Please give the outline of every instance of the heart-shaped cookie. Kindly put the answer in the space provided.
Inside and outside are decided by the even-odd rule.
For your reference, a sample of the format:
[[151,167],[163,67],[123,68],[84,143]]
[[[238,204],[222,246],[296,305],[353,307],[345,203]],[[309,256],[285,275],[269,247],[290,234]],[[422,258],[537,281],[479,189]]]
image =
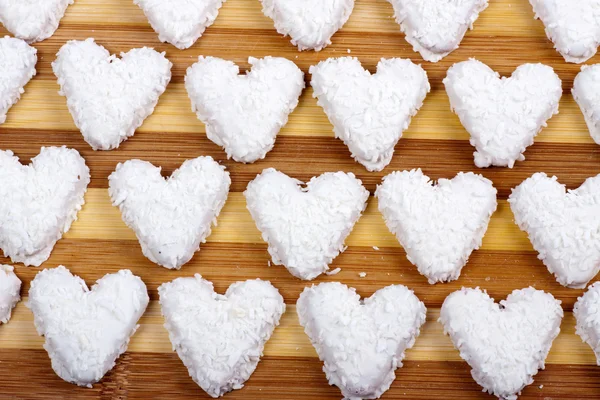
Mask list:
[[248,184],[245,194],[248,209],[268,246],[268,250],[274,264],[285,266],[292,275],[304,280],[311,280],[328,270],[328,265],[344,248],[344,242],[366,207],[369,193],[352,173],[337,172],[324,174],[313,178],[303,187],[303,182],[290,177],[272,168],[265,170]]
[[297,302],[297,311],[300,321],[324,365],[323,369],[331,385],[335,385],[339,387],[345,399],[351,400],[370,399],[377,399],[389,388],[395,378],[395,370],[401,367],[407,349],[412,347],[426,318],[426,307],[409,289],[401,285],[392,285],[379,290],[367,299],[361,300],[355,290],[337,282],[330,282],[304,289]]
[[41,41],[52,36],[58,27],[60,21],[64,15],[68,6],[74,3],[74,0],[0,0],[0,23],[10,32],[15,36],[30,43]]
[[452,179],[440,179],[436,185],[420,170],[396,171],[385,177],[382,184],[378,186],[375,195],[378,199],[378,205],[388,228],[397,238],[406,251],[408,260],[417,267],[419,272],[428,278],[430,284],[454,280],[458,278],[472,251],[480,247],[491,217],[497,208],[496,191],[491,181],[482,176],[471,173],[460,173]]
[[192,160],[188,160],[166,180],[161,175],[161,169],[148,162],[139,160],[130,160],[117,166],[116,171],[109,176],[109,192],[113,205],[119,207],[124,222],[134,230],[142,248],[143,254],[153,262],[170,269],[178,269],[190,260],[211,232],[211,225],[219,214],[227,198],[231,181],[227,171],[210,157],[199,157]]
[[539,18],[543,22],[547,36],[553,42],[556,49],[564,58],[567,62],[580,63],[585,62],[596,54],[597,48],[600,43],[600,0],[580,0],[576,1],[564,0],[529,0],[535,13],[535,18]]
[[90,387],[114,367],[116,359],[126,351],[130,338],[138,327],[137,322],[144,312],[149,302],[146,286],[141,279],[127,270],[105,275],[90,290],[81,278],[72,275],[63,265],[53,269],[46,269],[36,275],[31,283],[28,306],[34,314],[34,321],[38,334],[45,337],[44,349],[48,352],[55,373],[65,381],[79,385]]
[[126,53],[121,53],[121,58],[112,55],[103,47],[95,43],[93,38],[82,41],[68,41],[59,51],[52,67],[61,88],[60,94],[67,98],[67,105],[76,125],[81,131],[85,140],[96,150],[110,150],[118,147],[120,143],[132,136],[135,131],[154,110],[160,96],[164,91],[171,78],[171,62],[165,58],[164,53],[159,53],[147,47],[130,50]]
[[18,158],[9,150],[0,152],[0,217],[0,247],[6,257],[10,257],[13,262],[21,262],[28,266],[38,266],[48,259],[55,244],[70,227],[84,203],[84,195],[90,180],[89,169],[77,151],[64,147],[42,147],[41,152],[26,166],[21,164]]
[[22,40],[13,38],[7,36],[0,39],[0,125],[6,121],[6,115],[9,109],[19,100],[22,93],[24,93],[24,87],[36,73],[35,66],[37,62],[37,50]]
[[291,38],[291,43],[301,51],[310,50],[320,51],[331,43],[331,37],[347,22],[354,8],[354,0],[261,0],[264,15],[272,19],[278,33]]
[[190,375],[197,384],[212,397],[216,398],[232,390],[242,388],[256,368],[262,354],[264,346],[272,334],[286,308],[284,301],[278,290],[268,282],[257,279],[233,283],[223,296],[214,291],[213,284],[196,274],[194,278],[179,278],[158,287],[162,312],[173,348],[188,369]]
[[134,3],[140,7],[148,19],[152,27],[159,35],[159,40],[163,42],[168,42],[180,49],[185,49],[191,47],[204,32],[215,20],[221,7],[225,0],[134,0]]
[[239,75],[239,67],[232,62],[217,58],[200,56],[198,61],[186,70],[185,85],[192,104],[192,109],[206,126],[207,137],[216,144],[224,148],[228,157],[240,162],[251,163],[263,158],[273,148],[278,131],[287,123],[288,117],[298,104],[298,99],[304,87],[303,73],[294,63],[284,58],[268,57],[262,59],[248,58],[252,69],[245,75]]
[[508,200],[515,217],[515,221],[523,231],[527,232],[534,249],[539,253],[539,257],[561,285],[573,288],[584,288],[587,284],[600,270],[600,179],[600,175],[589,178],[576,190],[568,190],[554,177],[550,178],[545,173],[536,173],[514,189]]
[[20,299],[21,280],[15,275],[13,266],[5,265],[0,265],[0,322],[7,323],[10,319],[12,310]]
[[579,297],[574,307],[573,312],[576,319],[576,333],[580,336],[582,340],[590,346],[596,355],[598,365],[600,365],[600,282],[597,282],[590,286],[583,296]]
[[334,128],[335,136],[343,140],[350,150],[353,157],[370,171],[380,171],[391,162],[395,146],[410,123],[411,117],[417,113],[430,89],[426,72],[419,66],[406,59],[382,59],[378,64],[376,74],[371,75],[369,71],[364,69],[357,58],[345,57],[328,59],[309,69],[312,76],[311,84],[314,90],[313,96],[318,98],[318,104],[323,108]]
[[578,104],[583,114],[589,131],[591,136],[596,143],[600,145],[600,64],[596,64],[591,66],[583,66],[579,74],[575,78],[572,90],[572,94],[575,100]]
[[488,7],[488,0],[451,0],[447,1],[431,0],[388,0],[394,8],[395,18],[406,38],[407,42],[413,46],[413,50],[420,53],[424,60],[432,62],[437,62],[454,50],[458,48],[467,30],[473,28],[473,24],[477,19],[480,13]]
[[479,289],[464,288],[449,295],[445,300],[441,308],[440,321],[463,359],[470,365],[473,379],[488,392],[504,400],[515,400],[522,389],[533,382],[533,377],[544,364],[553,341],[559,334],[563,311],[558,300],[548,293],[530,287],[525,289],[515,290],[504,300],[498,304],[485,292]]
[[510,78],[502,77],[486,65],[474,59],[454,64],[448,71],[444,83],[453,110],[459,117],[462,124],[471,136],[470,142],[477,149],[474,154],[476,167],[484,168],[492,165],[512,168],[515,162],[525,160],[523,154],[527,147],[533,144],[534,138],[546,124],[547,119],[558,113],[559,101],[562,94],[561,81],[551,67],[541,64],[523,64],[516,69]]

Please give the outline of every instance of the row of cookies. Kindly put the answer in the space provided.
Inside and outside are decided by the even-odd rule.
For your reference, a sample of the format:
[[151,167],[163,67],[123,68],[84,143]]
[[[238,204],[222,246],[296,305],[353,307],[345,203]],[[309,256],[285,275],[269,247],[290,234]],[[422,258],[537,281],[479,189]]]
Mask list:
[[[298,317],[324,365],[323,369],[331,385],[337,385],[346,399],[376,399],[389,389],[405,356],[405,351],[413,346],[426,319],[426,307],[411,290],[401,285],[392,285],[376,291],[371,297],[361,300],[355,290],[336,281],[305,288],[295,305]],[[171,343],[194,381],[212,397],[219,397],[232,390],[242,388],[256,368],[264,349],[286,309],[283,298],[271,283],[257,279],[233,283],[223,295],[215,293],[212,283],[198,275],[188,278],[179,278],[158,287],[162,313]],[[103,276],[90,290],[81,278],[74,276],[64,266],[40,271],[32,281],[27,305],[34,314],[34,324],[39,334],[45,337],[45,346],[56,374],[66,381],[89,388],[114,367],[118,357],[125,351],[149,302],[146,286],[140,278],[125,270]],[[496,303],[484,290],[464,288],[451,294],[443,302],[439,320],[463,359],[471,366],[473,379],[488,392],[502,399],[514,399],[542,368],[553,341],[559,335],[563,312],[559,302],[549,293],[531,287],[514,291],[503,301]],[[599,356],[600,344],[600,321],[597,310],[600,305],[600,283],[595,283],[577,302],[574,309],[577,333]],[[0,321],[7,324],[12,309],[19,300],[20,281],[9,266],[0,266]]]
[[[489,179],[473,173],[460,173],[452,179],[440,179],[436,185],[420,170],[393,172],[385,177],[375,192],[379,209],[388,227],[406,251],[408,260],[432,283],[456,280],[472,252],[480,246],[492,215],[497,209],[496,190]],[[352,173],[330,172],[313,178],[306,184],[269,167],[249,183],[245,192],[246,205],[265,241],[274,264],[283,265],[297,278],[311,280],[328,271],[329,265],[344,249],[344,242],[367,206],[370,194]],[[109,192],[113,205],[119,208],[124,222],[134,231],[147,258],[165,268],[178,269],[190,260],[211,233],[211,229],[227,199],[231,182],[228,172],[210,157],[199,157],[187,161],[167,179],[163,178],[160,168],[142,160],[130,160],[117,166],[109,178]],[[12,261],[37,266],[47,260],[55,244],[70,227],[82,206],[90,175],[84,160],[75,149],[46,147],[25,167],[11,151],[0,151],[0,248]],[[527,232],[535,250],[558,282],[567,287],[582,288],[599,272],[600,244],[597,212],[600,202],[600,176],[588,178],[579,189],[569,191],[554,178],[537,172],[514,189],[508,200],[519,228]]]
[[[288,116],[296,107],[305,84],[302,71],[292,62],[284,58],[271,57],[248,59],[253,68],[245,75],[240,75],[239,67],[229,61],[213,57],[201,57],[186,71],[185,84],[194,112],[205,125],[208,138],[225,149],[227,156],[239,162],[250,163],[263,158],[274,147],[277,134],[288,121]],[[335,135],[347,145],[353,157],[370,171],[381,171],[390,163],[397,143],[424,101],[430,88],[426,72],[408,59],[381,59],[374,75],[365,70],[356,57],[329,58],[311,67],[313,93],[334,127]],[[164,55],[146,47],[132,50],[118,58],[90,39],[83,41],[70,41],[61,48],[52,66],[74,122],[94,150],[111,150],[132,136],[154,109],[171,78],[171,63]],[[502,78],[485,64],[472,59],[452,65],[444,81],[451,106],[471,136],[476,167],[513,166],[516,161],[525,159],[523,154],[546,123],[558,110],[562,92],[561,81],[551,67],[541,64],[523,64],[508,78]],[[0,38],[0,122],[5,120],[7,111],[19,98],[24,86],[35,73],[36,50],[18,39]],[[600,114],[596,110],[600,104],[600,65],[584,66],[576,78],[572,92],[582,111],[594,141],[600,142]]]
[[[488,7],[488,0],[463,0],[448,2],[440,2],[436,0],[387,0],[392,4],[396,20],[409,43],[426,61],[437,62],[457,48],[468,29],[472,28],[480,13]],[[288,0],[260,0],[265,15],[273,20],[276,30],[285,36],[290,36],[292,44],[303,50],[320,50],[330,44],[332,36],[347,22],[354,8],[355,0],[314,0],[301,2]],[[600,13],[598,0],[584,0],[574,3],[568,0],[529,0],[536,18],[541,19],[545,26],[548,38],[552,40],[556,48],[568,62],[583,63],[594,55],[600,42]],[[170,43],[180,49],[190,48],[215,20],[225,0],[133,0],[143,11],[161,41]],[[0,22],[14,35],[31,43],[46,39],[54,33],[67,8],[75,0],[49,0],[41,4],[6,0],[0,2]]]

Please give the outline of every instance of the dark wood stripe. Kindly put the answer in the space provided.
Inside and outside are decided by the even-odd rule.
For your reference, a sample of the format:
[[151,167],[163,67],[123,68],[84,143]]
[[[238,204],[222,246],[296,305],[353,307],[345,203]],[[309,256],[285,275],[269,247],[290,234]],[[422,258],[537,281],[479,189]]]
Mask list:
[[[301,281],[291,276],[283,266],[268,266],[269,256],[264,244],[205,243],[194,258],[179,271],[171,271],[155,265],[144,257],[137,241],[62,240],[56,246],[50,259],[42,267],[51,268],[62,264],[81,277],[90,285],[105,274],[126,268],[142,278],[148,287],[151,299],[158,300],[157,287],[161,284],[181,276],[190,276],[197,273],[214,282],[216,290],[223,293],[231,283],[240,280],[259,278],[271,281],[280,291],[288,304],[294,304],[303,288],[317,282],[339,281],[356,288],[362,296],[369,296],[382,287],[393,284],[402,284],[414,290],[418,297],[430,308],[439,308],[448,294],[463,287],[481,287],[487,289],[491,296],[498,300],[505,298],[512,290],[530,286],[548,291],[562,301],[564,310],[571,310],[577,298],[584,291],[565,288],[557,283],[533,252],[483,251],[474,252],[459,280],[450,283],[430,285],[408,261],[402,248],[383,248],[377,251],[369,247],[351,247],[334,260],[331,269],[339,267],[343,270],[335,276],[323,275],[312,282]],[[28,268],[18,264],[15,271],[24,283],[21,294],[27,295],[30,282],[42,268]],[[359,272],[367,272],[366,278],[359,278]],[[10,263],[8,259],[0,258],[0,263]]]
[[[234,29],[211,27],[206,33],[192,48],[181,51],[168,44],[159,43],[156,33],[148,26],[94,26],[69,24],[68,30],[60,29],[50,38],[34,45],[39,50],[38,79],[55,79],[50,65],[61,46],[69,40],[82,40],[92,37],[114,54],[137,47],[150,46],[159,51],[166,51],[168,59],[174,64],[172,82],[183,82],[186,68],[197,60],[198,55],[210,55],[232,60],[245,69],[249,67],[247,56],[260,57],[274,55],[285,57],[293,61],[307,74],[310,66],[330,57],[354,56],[359,58],[365,67],[374,72],[378,61],[383,57],[407,57],[426,68],[433,90],[443,89],[442,80],[451,64],[471,58],[477,58],[503,75],[510,75],[516,67],[524,63],[536,63],[542,61],[553,66],[563,81],[564,90],[569,92],[575,75],[581,70],[578,64],[567,64],[554,49],[551,42],[544,37],[520,37],[498,35],[494,36],[479,36],[468,33],[458,49],[438,63],[425,63],[406,41],[401,33],[352,32],[340,31],[334,37],[333,44],[320,52],[300,52],[273,29]],[[600,63],[600,56],[594,56],[587,64]]]
[[453,140],[435,140],[401,139],[391,164],[382,172],[370,173],[352,159],[346,145],[333,137],[280,136],[274,148],[265,159],[253,164],[242,164],[227,160],[224,152],[201,133],[139,133],[121,145],[119,149],[108,152],[94,152],[77,131],[30,131],[18,129],[4,129],[0,127],[0,149],[11,149],[26,162],[39,152],[39,146],[65,145],[76,149],[83,155],[91,169],[92,175],[91,187],[106,188],[108,184],[107,179],[118,163],[133,158],[141,158],[163,167],[163,174],[169,175],[187,159],[203,155],[209,155],[226,165],[232,176],[232,191],[243,192],[250,181],[265,168],[274,167],[294,177],[305,181],[324,172],[340,170],[356,174],[370,191],[374,192],[382,177],[396,170],[420,168],[433,179],[444,177],[450,178],[460,171],[472,171],[482,174],[493,181],[501,199],[507,197],[513,188],[535,172],[545,172],[551,175],[556,174],[561,182],[572,188],[578,187],[586,178],[600,173],[600,146],[593,144],[576,144],[539,142],[530,147],[525,153],[526,161],[517,163],[514,169],[502,168],[477,169],[473,162],[473,148],[467,141]]
[[[55,400],[86,399],[112,400],[117,399],[211,399],[192,380],[176,354],[140,353],[125,353],[117,362],[115,368],[106,375],[103,380],[92,388],[81,388],[64,382],[53,373],[46,351],[41,350],[3,350],[0,354],[0,375],[2,379],[2,399],[51,399]],[[328,385],[319,360],[315,358],[299,359],[264,357],[243,389],[226,394],[226,399],[267,398],[284,400],[305,399],[341,399],[340,391],[335,387]],[[494,398],[482,392],[480,387],[472,380],[468,365],[463,362],[422,362],[408,361],[396,373],[397,377],[389,391],[384,394],[383,399],[477,399],[488,400]],[[525,388],[519,399],[597,399],[600,395],[600,368],[593,366],[565,365],[550,365],[544,370],[539,372],[533,384]]]

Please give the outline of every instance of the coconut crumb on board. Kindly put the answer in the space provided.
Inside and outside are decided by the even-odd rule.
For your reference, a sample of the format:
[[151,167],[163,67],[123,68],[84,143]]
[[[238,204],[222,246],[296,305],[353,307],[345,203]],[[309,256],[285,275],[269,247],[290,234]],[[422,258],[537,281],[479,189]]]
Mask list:
[[324,273],[329,276],[330,276],[338,274],[341,270],[342,269],[338,267],[338,268],[333,269],[335,270],[327,271]]

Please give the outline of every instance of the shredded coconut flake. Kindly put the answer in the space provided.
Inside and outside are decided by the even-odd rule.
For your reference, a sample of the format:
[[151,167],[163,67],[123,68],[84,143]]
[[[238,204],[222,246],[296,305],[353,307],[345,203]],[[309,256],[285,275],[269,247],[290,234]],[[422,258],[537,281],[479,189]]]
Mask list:
[[20,299],[21,280],[15,275],[13,266],[5,265],[0,265],[0,322],[7,323],[11,317],[12,310]]
[[22,93],[24,93],[24,87],[36,73],[35,66],[37,62],[37,50],[33,47],[29,46],[25,41],[6,36],[0,40],[0,53],[1,57],[0,70],[0,125],[6,121],[6,115],[9,109],[19,100]]
[[15,36],[30,43],[39,42],[52,36],[58,27],[60,21],[64,15],[68,6],[74,3],[74,0],[0,0],[0,23],[10,32]]

